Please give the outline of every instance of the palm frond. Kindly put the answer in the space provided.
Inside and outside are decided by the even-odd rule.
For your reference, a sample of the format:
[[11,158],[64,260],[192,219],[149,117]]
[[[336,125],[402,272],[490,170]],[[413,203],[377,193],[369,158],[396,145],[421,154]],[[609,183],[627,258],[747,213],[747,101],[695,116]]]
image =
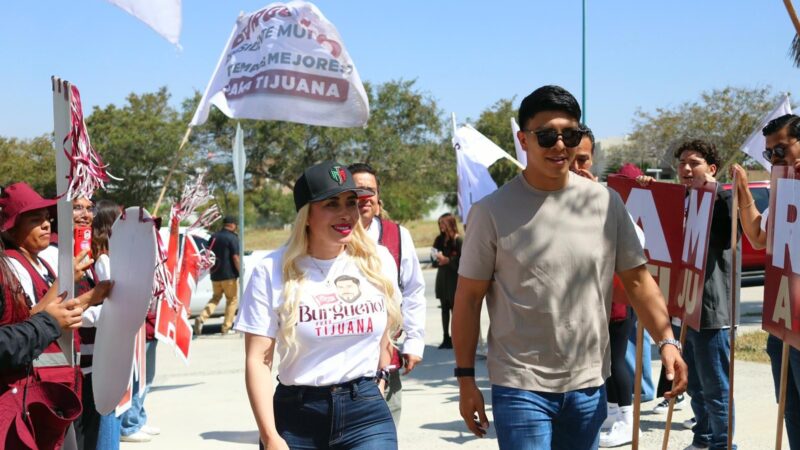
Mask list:
[[794,66],[800,68],[800,37],[796,34],[793,39],[789,52],[789,54],[793,62]]

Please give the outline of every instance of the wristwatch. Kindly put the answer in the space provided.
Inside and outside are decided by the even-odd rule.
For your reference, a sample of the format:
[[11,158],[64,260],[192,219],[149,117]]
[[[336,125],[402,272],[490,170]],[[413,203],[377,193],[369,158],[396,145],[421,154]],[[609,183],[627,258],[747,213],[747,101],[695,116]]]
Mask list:
[[474,377],[475,375],[475,369],[473,368],[462,368],[456,367],[454,370],[454,375],[456,378],[461,377]]
[[682,352],[682,346],[679,340],[669,338],[660,341],[656,344],[659,350],[659,354],[660,353],[664,345],[672,345],[676,347],[681,354]]

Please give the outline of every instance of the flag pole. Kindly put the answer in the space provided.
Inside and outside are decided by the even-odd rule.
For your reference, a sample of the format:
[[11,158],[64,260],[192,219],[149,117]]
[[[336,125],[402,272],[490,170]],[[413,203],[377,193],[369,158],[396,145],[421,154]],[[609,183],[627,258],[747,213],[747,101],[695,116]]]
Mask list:
[[[669,436],[671,428],[672,419],[676,397],[674,397],[669,400],[668,412],[666,421],[665,426],[664,436],[662,444],[662,450],[667,450],[668,448]],[[681,326],[679,340],[682,347],[685,342],[686,333],[687,329],[687,325],[686,321],[682,321]]]
[[631,446],[632,450],[638,450],[639,446],[639,433],[641,406],[643,359],[643,340],[644,329],[640,320],[637,320],[636,337],[636,346],[634,390],[633,412],[632,441]]
[[187,143],[193,127],[189,125],[181,142],[178,150],[173,161],[173,163],[168,173],[159,195],[157,202],[153,210],[152,216],[157,216],[159,208],[164,196],[169,182],[173,174],[180,159],[181,152]]
[[800,35],[800,20],[797,15],[792,3],[791,0],[784,0],[783,2],[793,24],[797,34]]
[[739,201],[738,194],[738,189],[735,188],[737,181],[737,176],[735,172],[734,173],[732,184],[734,186],[732,198],[731,248],[731,269],[730,318],[731,322],[730,327],[729,387],[728,397],[728,440],[727,445],[729,450],[731,450],[733,445],[734,419],[734,382],[735,350],[737,303],[737,269],[736,271],[738,255],[737,253],[738,233],[738,205]]
[[583,111],[582,118],[582,122],[585,126],[587,117],[586,110],[587,112],[586,101],[586,20],[587,0],[583,0],[582,5],[582,106]]
[[785,413],[786,399],[786,395],[788,380],[788,373],[789,355],[790,347],[785,341],[783,344],[781,358],[781,370],[779,394],[778,416],[777,421],[776,443],[775,448],[777,450],[781,450],[782,446],[783,428],[783,422]]

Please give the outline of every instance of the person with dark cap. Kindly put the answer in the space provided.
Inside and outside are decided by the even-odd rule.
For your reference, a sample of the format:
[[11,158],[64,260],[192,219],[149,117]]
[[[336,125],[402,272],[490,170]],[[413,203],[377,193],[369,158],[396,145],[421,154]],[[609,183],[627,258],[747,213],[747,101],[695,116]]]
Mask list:
[[[271,449],[303,448],[380,449],[397,449],[397,433],[389,408],[382,395],[388,376],[392,348],[390,338],[402,323],[400,308],[401,296],[394,259],[387,248],[377,245],[366,233],[359,218],[358,197],[374,193],[357,187],[349,170],[343,165],[330,161],[307,168],[294,185],[294,197],[297,214],[289,239],[285,245],[264,257],[254,268],[243,298],[235,329],[245,334],[246,387],[263,447]],[[338,295],[337,281],[346,278],[358,285],[359,295]],[[273,359],[276,347],[280,355],[278,386],[273,390]]]
[[221,330],[221,334],[234,334],[232,327],[238,304],[238,279],[240,275],[239,241],[237,233],[237,226],[236,219],[231,216],[224,216],[222,229],[211,237],[210,250],[215,254],[215,262],[210,271],[210,276],[212,281],[213,295],[200,315],[195,319],[194,328],[194,335],[199,336],[202,332],[203,323],[215,310],[223,294],[225,295],[226,301],[223,324]]

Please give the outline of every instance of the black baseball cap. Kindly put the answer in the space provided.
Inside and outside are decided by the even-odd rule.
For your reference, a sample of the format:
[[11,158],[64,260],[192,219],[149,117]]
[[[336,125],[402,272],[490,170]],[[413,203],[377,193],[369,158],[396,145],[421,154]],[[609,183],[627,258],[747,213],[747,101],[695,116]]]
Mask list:
[[320,201],[337,195],[343,192],[354,191],[358,197],[375,195],[371,190],[357,188],[351,174],[346,165],[333,161],[324,161],[305,170],[295,183],[293,193],[297,212],[308,203]]

